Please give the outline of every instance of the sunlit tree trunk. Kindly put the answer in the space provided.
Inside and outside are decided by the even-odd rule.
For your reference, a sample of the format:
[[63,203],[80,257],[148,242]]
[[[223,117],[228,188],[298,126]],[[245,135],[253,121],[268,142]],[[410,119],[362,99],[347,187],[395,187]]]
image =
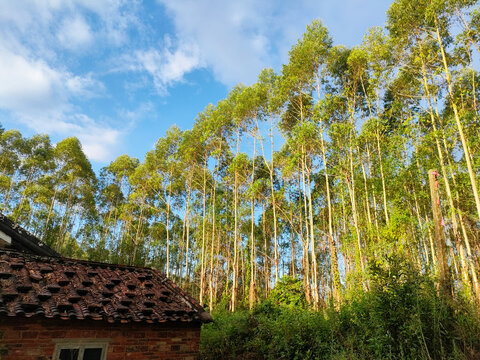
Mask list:
[[203,178],[202,209],[202,236],[201,259],[201,263],[200,286],[200,293],[199,295],[200,305],[203,305],[204,286],[205,274],[206,265],[205,264],[205,243],[206,221],[206,185],[207,163],[208,157],[206,153],[204,159],[203,174]]
[[[234,244],[233,273],[230,310],[233,312],[236,309],[237,291],[238,263],[238,209],[238,172],[235,168],[234,179],[234,240],[233,238]],[[237,128],[236,153],[236,157],[239,152],[239,146],[240,130],[241,129]]]
[[473,194],[477,210],[477,219],[480,220],[480,199],[477,187],[477,182],[471,161],[470,151],[460,118],[454,96],[451,76],[441,36],[437,18],[435,15],[434,19],[436,28],[435,27],[437,41],[440,49],[442,63],[444,68],[445,78],[447,83],[448,91],[451,101],[451,105],[453,110],[456,123],[463,149],[471,184]]

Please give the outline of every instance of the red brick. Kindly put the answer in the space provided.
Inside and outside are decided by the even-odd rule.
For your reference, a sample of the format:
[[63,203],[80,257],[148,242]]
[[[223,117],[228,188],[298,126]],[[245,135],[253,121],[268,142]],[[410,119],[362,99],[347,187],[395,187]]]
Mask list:
[[3,340],[14,339],[19,339],[21,336],[21,331],[6,330],[3,335]]
[[0,339],[0,344],[6,348],[6,354],[2,356],[2,360],[44,360],[51,359],[55,348],[54,340],[64,338],[109,339],[107,360],[143,359],[147,360],[176,359],[197,359],[200,330],[199,324],[182,325],[184,324],[107,324],[103,322],[91,321],[71,321],[67,322],[54,319],[35,319],[29,318],[11,320],[2,318],[0,322],[0,332],[3,332],[3,339]]
[[34,339],[38,337],[38,332],[36,331],[25,331],[23,332],[22,333],[22,339]]
[[107,359],[110,360],[123,360],[125,359],[125,355],[124,353],[120,354],[118,353],[114,353],[112,354],[108,354]]

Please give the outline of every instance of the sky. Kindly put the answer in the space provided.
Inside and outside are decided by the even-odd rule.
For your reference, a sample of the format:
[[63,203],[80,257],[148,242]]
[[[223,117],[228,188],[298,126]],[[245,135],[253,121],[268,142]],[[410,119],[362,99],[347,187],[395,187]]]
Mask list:
[[335,43],[350,46],[359,45],[368,28],[384,25],[390,1],[385,0],[146,0],[0,0],[0,122],[5,129],[18,129],[26,137],[39,133],[48,134],[54,143],[71,136],[79,137],[84,151],[96,170],[107,165],[122,153],[142,159],[169,127],[175,125],[184,130],[191,128],[197,115],[210,103],[215,104],[226,96],[231,88],[238,83],[253,84],[262,68],[271,67],[277,72],[288,59],[288,51],[302,35],[307,25],[319,18],[327,27]]

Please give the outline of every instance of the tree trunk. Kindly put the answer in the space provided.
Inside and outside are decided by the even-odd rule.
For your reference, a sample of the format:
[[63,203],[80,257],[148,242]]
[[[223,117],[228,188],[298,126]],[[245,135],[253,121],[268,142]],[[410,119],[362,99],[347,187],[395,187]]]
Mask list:
[[205,273],[205,267],[206,269],[205,260],[205,242],[206,220],[206,181],[207,161],[208,157],[205,153],[203,176],[203,192],[202,197],[203,195],[202,202],[202,239],[201,262],[200,286],[199,302],[203,306],[204,285]]
[[480,198],[478,193],[476,179],[474,171],[472,165],[470,152],[468,144],[464,133],[463,128],[458,111],[454,97],[450,71],[449,70],[444,48],[441,37],[437,19],[435,16],[436,35],[438,44],[441,52],[443,65],[448,89],[449,95],[451,100],[451,104],[459,133],[463,149],[471,184],[473,194],[477,210],[477,219],[480,220]]
[[434,170],[429,170],[428,174],[431,197],[432,209],[435,234],[435,241],[437,252],[437,260],[438,260],[440,288],[442,295],[447,298],[451,298],[452,292],[450,274],[447,257],[447,250],[442,223],[443,222],[441,213],[439,191],[437,177],[439,173]]
[[[256,292],[255,287],[255,231],[255,193],[251,193],[251,230],[250,239],[251,237],[250,246],[250,274],[249,297],[249,309],[252,309],[255,301]],[[253,187],[255,174],[255,167],[256,145],[256,134],[253,137],[254,144],[253,151],[252,165],[251,182],[251,187]],[[257,130],[255,129],[255,134]]]
[[[237,244],[238,240],[238,209],[237,211],[238,203],[238,178],[237,169],[235,169],[234,180],[234,249],[233,270],[233,274],[231,295],[231,299],[230,310],[234,312],[236,308],[237,288],[238,266],[238,248]],[[240,130],[241,129],[237,128],[236,152],[236,156],[238,156],[239,150],[239,138]]]
[[169,185],[168,196],[166,214],[166,273],[167,279],[170,275],[170,233],[169,229],[170,225],[169,223],[170,213],[171,200],[172,186],[172,170],[169,175],[169,180],[170,178]]

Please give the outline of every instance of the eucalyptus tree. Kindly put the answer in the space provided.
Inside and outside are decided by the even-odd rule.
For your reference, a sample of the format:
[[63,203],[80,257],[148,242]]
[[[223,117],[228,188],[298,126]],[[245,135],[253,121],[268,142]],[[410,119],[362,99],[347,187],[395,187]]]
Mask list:
[[147,264],[158,268],[165,269],[166,260],[162,248],[166,233],[165,225],[162,215],[165,209],[165,203],[163,182],[164,182],[163,174],[158,171],[157,157],[154,150],[147,152],[142,164],[136,168],[134,173],[130,176],[130,181],[133,190],[130,196],[129,203],[134,203],[137,210],[135,217],[136,222],[135,236],[133,239],[133,248],[131,262],[143,266]]
[[[264,144],[263,137],[259,138],[262,153],[263,161],[269,172],[270,188],[270,192],[273,216],[273,226],[274,254],[273,258],[275,279],[275,283],[278,282],[279,273],[278,270],[279,259],[278,242],[277,209],[274,181],[275,174],[274,151],[274,132],[278,115],[281,105],[281,100],[277,90],[278,87],[279,77],[271,68],[262,70],[259,76],[257,84],[258,90],[262,95],[263,101],[260,107],[263,119],[270,119],[269,137],[270,141],[270,161],[267,160]],[[265,251],[265,264],[268,263],[266,248]],[[259,127],[257,122],[256,126]]]
[[256,208],[257,204],[262,204],[262,214],[264,214],[266,189],[268,189],[267,183],[266,174],[263,170],[264,163],[259,156],[258,159],[252,159],[251,163],[255,170],[252,170],[252,176],[245,196],[250,200],[250,229],[249,262],[250,266],[248,270],[249,283],[248,294],[248,298],[249,308],[252,309],[257,299],[258,294],[257,283],[259,271],[258,272],[257,258],[257,249],[259,241],[262,237],[266,236],[266,234],[260,235],[258,230],[259,228],[256,223]]
[[16,192],[22,195],[13,212],[13,218],[23,224],[28,228],[35,229],[35,233],[40,236],[41,234],[40,230],[43,226],[45,221],[45,217],[52,193],[52,184],[50,180],[52,173],[55,168],[54,155],[54,149],[50,142],[49,136],[43,135],[35,135],[25,140],[22,153],[22,160],[19,166],[19,177],[16,188]]
[[[462,271],[462,278],[464,285],[469,286],[469,270],[470,270],[473,292],[480,300],[480,287],[475,263],[479,261],[475,259],[471,244],[474,242],[475,234],[468,230],[466,217],[474,213],[474,205],[470,196],[464,193],[466,188],[463,184],[466,180],[465,173],[462,168],[461,164],[455,161],[456,142],[455,139],[455,130],[451,120],[453,116],[451,104],[452,100],[447,100],[445,107],[441,115],[445,128],[442,138],[448,165],[449,173],[453,186],[452,194],[448,197],[451,208],[457,210],[452,214],[458,217],[458,225],[455,218],[453,224],[457,236],[454,236],[455,245],[459,254]],[[465,127],[465,132],[472,147],[472,162],[477,169],[479,164],[475,164],[475,147],[478,142],[478,129],[480,124],[477,117],[478,108],[475,103],[478,91],[474,83],[478,82],[478,77],[473,69],[467,67],[458,73],[454,85],[454,102],[458,104],[463,116]],[[463,236],[463,243],[460,241]]]
[[[280,85],[280,93],[287,103],[287,109],[280,125],[285,133],[289,133],[295,128],[297,123],[301,127],[304,122],[309,120],[312,113],[314,86],[317,85],[317,97],[320,97],[319,88],[320,81],[319,74],[319,68],[325,63],[332,41],[327,30],[319,21],[315,20],[308,26],[303,36],[289,52],[289,61],[282,69],[282,79]],[[305,144],[301,143],[299,147],[300,153],[300,165],[305,207],[306,233],[310,240],[312,267],[313,302],[318,304],[318,282],[315,249],[315,237],[313,209],[311,198],[311,168],[308,163],[312,160],[306,153]],[[338,272],[336,268],[332,267],[332,272]],[[334,293],[339,293],[337,288]]]
[[304,46],[309,54],[306,69],[312,72],[310,75],[314,82],[316,98],[316,103],[314,107],[313,120],[318,124],[318,133],[320,137],[319,147],[321,152],[323,167],[322,171],[324,176],[324,180],[327,203],[328,219],[328,247],[330,254],[330,267],[332,282],[332,292],[333,296],[336,300],[340,300],[340,277],[338,265],[337,245],[335,239],[335,233],[333,223],[332,196],[330,185],[328,157],[327,156],[327,148],[325,138],[325,133],[329,122],[334,120],[332,112],[326,110],[329,106],[326,104],[331,104],[331,98],[324,92],[323,85],[328,81],[326,78],[326,65],[332,45],[332,41],[328,34],[327,29],[319,22],[315,20],[307,29],[303,39]]
[[1,132],[0,136],[0,172],[1,200],[2,198],[1,207],[1,212],[11,212],[14,207],[16,195],[14,190],[19,174],[18,174],[21,162],[21,153],[25,141],[19,130],[9,130]]
[[240,263],[243,263],[241,242],[243,222],[243,213],[242,208],[244,196],[248,188],[248,180],[251,169],[251,161],[245,153],[239,152],[232,160],[228,168],[228,171],[230,182],[236,183],[235,190],[235,194],[236,200],[234,204],[235,220],[234,225],[238,226],[234,231],[238,238],[234,238],[234,251],[233,272],[232,283],[231,306],[231,310],[235,312],[239,295],[238,283],[241,275],[245,274],[240,268]]
[[252,90],[247,90],[244,85],[238,85],[231,90],[227,98],[218,105],[219,110],[226,113],[230,117],[232,131],[229,132],[230,137],[234,144],[234,158],[228,169],[228,177],[233,186],[233,195],[234,228],[233,245],[232,284],[231,291],[230,308],[233,312],[237,307],[239,268],[239,262],[243,260],[240,257],[240,242],[241,236],[240,232],[241,222],[239,216],[239,208],[241,199],[240,194],[240,189],[246,180],[245,167],[245,163],[248,159],[245,153],[240,153],[241,137],[248,128],[249,123],[248,120],[251,114],[251,108],[248,102],[247,93]]
[[[430,55],[438,51],[438,49],[433,41],[428,38],[424,41],[418,33],[414,41],[418,48],[412,47],[413,54],[409,56],[414,57],[414,65],[418,65],[421,69],[421,76],[426,99],[428,104],[427,112],[430,118],[433,137],[435,141],[438,157],[449,202],[452,215],[452,220],[454,232],[454,238],[458,238],[458,228],[456,216],[456,210],[453,204],[452,192],[449,177],[447,170],[448,151],[443,133],[442,128],[438,129],[441,122],[437,106],[437,98],[438,86],[435,82],[434,76],[429,77],[428,73],[435,73],[436,68],[438,70],[439,62]],[[442,137],[444,146],[442,149]],[[419,64],[415,64],[416,59]]]
[[204,144],[198,141],[199,135],[196,129],[183,131],[182,140],[178,148],[179,157],[182,168],[182,172],[181,176],[184,181],[182,192],[184,193],[184,208],[183,212],[184,216],[182,235],[182,246],[184,249],[183,260],[184,258],[184,271],[181,272],[184,279],[189,280],[190,272],[190,260],[191,240],[190,236],[191,224],[191,214],[196,185],[195,181],[199,172],[201,172],[203,161],[202,157],[204,153],[203,149]]
[[[313,276],[311,276],[311,259],[313,252],[309,255],[309,251],[312,238],[310,235],[311,223],[309,213],[309,206],[307,190],[307,181],[305,173],[305,156],[306,158],[305,144],[297,143],[298,147],[288,146],[288,141],[291,137],[296,127],[301,128],[303,121],[298,123],[297,119],[302,119],[306,112],[309,119],[311,117],[312,101],[312,97],[300,96],[304,99],[293,99],[287,106],[279,123],[279,127],[285,135],[287,141],[283,146],[279,157],[279,161],[281,169],[282,177],[287,179],[291,178],[295,179],[288,184],[295,184],[299,197],[295,197],[302,205],[300,208],[298,230],[301,240],[303,254],[302,259],[302,268],[305,294],[308,302],[317,300],[312,288],[313,284]],[[301,109],[300,115],[298,112],[297,103]]]
[[[455,65],[447,51],[451,41],[451,20],[452,10],[446,2],[417,1],[413,2],[395,1],[390,8],[388,15],[388,24],[391,35],[408,50],[415,54],[421,69],[423,87],[428,103],[428,111],[434,133],[434,137],[450,209],[453,229],[453,239],[461,260],[464,280],[468,277],[466,262],[463,245],[460,240],[460,234],[455,203],[450,181],[454,182],[454,174],[452,170],[452,162],[440,113],[437,87],[445,83],[448,96],[447,101],[450,105],[455,123],[458,136],[462,145],[463,153],[477,210],[477,218],[480,218],[480,201],[477,189],[476,178],[472,165],[470,146],[464,132],[464,127],[454,94],[452,68]],[[433,75],[428,74],[430,66],[433,70]],[[468,243],[468,239],[464,237],[464,242]],[[437,128],[444,130],[437,133]],[[440,79],[438,74],[444,74]]]
[[[365,247],[360,221],[361,213],[358,208],[358,197],[359,189],[357,179],[357,170],[359,155],[357,135],[357,120],[362,118],[362,111],[364,103],[362,84],[362,70],[363,56],[357,49],[348,49],[342,46],[337,46],[331,50],[325,71],[328,81],[326,89],[333,96],[338,108],[335,112],[336,117],[330,126],[329,131],[338,141],[332,145],[338,154],[343,153],[338,160],[338,165],[335,171],[338,176],[343,179],[347,189],[351,208],[351,214],[356,241],[355,250],[355,265],[360,276],[366,270]],[[361,283],[366,287],[364,278]],[[345,145],[348,145],[345,151]]]
[[152,155],[152,171],[155,172],[159,179],[156,192],[158,211],[163,210],[164,216],[160,218],[165,226],[165,234],[166,238],[165,251],[165,273],[169,278],[171,269],[171,256],[170,252],[171,244],[171,220],[173,209],[173,200],[176,194],[175,190],[181,179],[181,165],[179,155],[179,149],[182,139],[182,132],[178,127],[172,126],[167,131],[164,137],[161,137],[156,143]]
[[131,230],[131,224],[132,218],[128,212],[127,202],[133,189],[130,182],[130,178],[140,164],[138,159],[129,157],[128,155],[121,155],[107,166],[101,169],[100,173],[99,190],[99,209],[102,227],[100,238],[110,250],[111,261],[126,263],[125,253],[122,248],[123,239],[127,237]]
[[58,227],[58,232],[53,236],[48,236],[46,240],[49,244],[54,244],[56,249],[61,251],[67,255],[72,255],[74,249],[70,249],[69,245],[76,246],[74,239],[75,233],[81,225],[83,219],[90,214],[95,211],[94,195],[96,190],[97,180],[90,163],[83,151],[80,142],[77,138],[71,137],[63,140],[57,143],[54,152],[56,165],[54,177],[55,190],[52,200],[53,208],[60,216]]
[[[337,244],[334,227],[332,196],[331,177],[327,155],[327,144],[325,138],[325,132],[329,124],[337,118],[336,113],[338,109],[338,98],[327,94],[316,103],[313,118],[318,127],[318,132],[320,136],[320,146],[323,163],[323,169],[328,215],[328,241],[330,256],[332,284],[332,289],[333,295],[336,300],[340,300],[340,288],[341,286],[338,262],[338,257]],[[320,94],[319,87],[317,87],[318,94]]]
[[[454,94],[452,72],[452,65],[451,58],[447,51],[451,40],[450,30],[452,15],[452,10],[447,1],[438,1],[434,2],[427,0],[418,0],[412,1],[398,0],[393,2],[388,12],[388,27],[393,38],[400,40],[402,44],[411,44],[412,40],[417,43],[423,56],[433,56],[438,63],[438,69],[442,71],[451,105],[458,133],[462,146],[472,189],[472,193],[474,197],[477,210],[477,218],[480,218],[480,199],[477,188],[477,182],[471,159],[470,146],[465,135],[460,113],[457,105],[454,99]],[[432,44],[427,55],[422,51],[423,47],[419,47],[427,40]],[[429,84],[425,84],[426,91]]]
[[[208,105],[204,111],[198,117],[195,126],[199,135],[199,139],[204,142],[202,192],[203,192],[202,211],[202,248],[200,297],[203,302],[204,285],[208,271],[208,301],[210,309],[213,310],[213,306],[216,301],[217,288],[219,269],[214,268],[220,264],[220,235],[224,230],[222,225],[219,221],[221,218],[220,213],[223,209],[218,204],[220,200],[217,196],[218,187],[221,186],[222,178],[219,179],[222,163],[227,164],[230,153],[228,146],[228,138],[232,131],[233,123],[231,117],[231,110],[230,103],[226,101],[222,101],[216,106]],[[209,255],[206,253],[208,246],[206,243],[208,234],[210,234],[210,250]],[[207,226],[207,219],[208,217],[207,210],[210,214],[210,226],[208,230]],[[209,263],[207,267],[207,259],[209,257]],[[209,199],[207,199],[207,194],[210,194]],[[206,209],[209,205],[210,209]]]
[[378,162],[381,178],[383,197],[383,205],[386,223],[389,223],[386,185],[385,174],[383,164],[383,158],[381,142],[381,128],[379,121],[382,116],[381,99],[388,86],[390,76],[393,74],[392,57],[393,48],[390,40],[380,28],[372,28],[367,33],[363,40],[362,45],[358,50],[361,59],[359,73],[360,82],[368,112],[369,118],[375,118],[376,122],[375,135],[376,148],[378,153]]
[[249,246],[250,250],[249,289],[249,307],[252,309],[256,291],[255,288],[256,284],[255,275],[255,218],[256,200],[257,196],[255,196],[257,184],[255,184],[256,173],[257,141],[260,136],[259,119],[263,114],[262,108],[264,108],[267,100],[267,91],[265,83],[261,84],[257,83],[249,87],[245,87],[238,95],[235,110],[237,116],[236,125],[244,131],[249,133],[253,142],[253,146],[251,160],[251,171],[249,175],[249,191],[254,193],[249,195],[250,205],[250,236]]
[[[217,135],[219,131],[218,126],[220,125],[215,121],[216,114],[216,110],[214,106],[210,104],[198,115],[192,131],[197,135],[197,142],[200,144],[199,149],[203,154],[199,154],[199,161],[196,179],[197,189],[201,194],[201,214],[198,215],[201,223],[201,234],[200,277],[199,296],[200,302],[203,306],[206,280],[207,256],[207,222],[208,218],[207,213],[207,203],[209,194],[214,197],[215,191],[210,184],[214,183],[214,176],[209,169],[209,161],[217,144]],[[212,258],[210,264],[212,264],[213,258],[214,235],[212,235],[210,254]],[[215,229],[215,225],[213,225],[213,234]],[[214,198],[211,202],[215,202]],[[216,221],[212,218],[212,222]]]

